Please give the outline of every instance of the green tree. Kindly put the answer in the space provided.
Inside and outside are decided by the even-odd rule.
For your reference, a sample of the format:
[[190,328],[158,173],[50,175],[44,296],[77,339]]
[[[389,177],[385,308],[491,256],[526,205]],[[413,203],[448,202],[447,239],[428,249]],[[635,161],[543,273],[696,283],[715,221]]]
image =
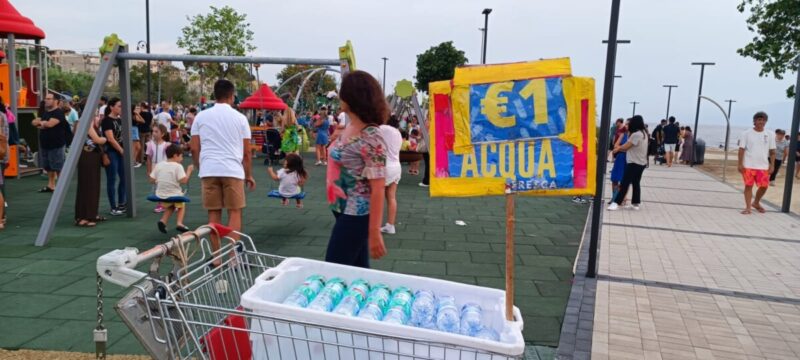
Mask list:
[[[218,7],[210,6],[211,13],[205,15],[199,14],[192,17],[187,17],[189,24],[182,29],[182,36],[178,38],[177,45],[192,55],[244,56],[248,52],[253,52],[257,48],[252,44],[254,32],[249,29],[250,25],[246,20],[246,14],[241,14],[229,6]],[[238,82],[247,81],[249,73],[243,64],[209,63],[204,65],[205,77],[210,79],[217,78],[227,78]],[[201,64],[193,63],[186,63],[187,69],[191,68],[198,71]]]
[[48,88],[63,93],[68,93],[72,95],[87,96],[91,89],[94,78],[92,75],[84,73],[78,73],[65,71],[57,66],[53,66],[48,69]]
[[[750,14],[746,21],[748,29],[756,34],[750,43],[737,51],[742,57],[750,57],[762,64],[759,76],[771,75],[778,79],[783,79],[784,73],[798,71],[798,64],[794,60],[800,53],[800,0],[741,0],[737,10],[743,13],[747,10]],[[787,97],[794,97],[796,89],[792,86],[787,89]]]
[[459,50],[454,47],[452,41],[448,41],[431,48],[421,54],[417,55],[417,70],[415,87],[421,92],[428,93],[428,83],[436,81],[453,79],[454,71],[456,67],[466,64],[468,60],[465,56],[464,51]]
[[[315,75],[308,80],[305,87],[302,92],[300,99],[302,104],[316,104],[316,99],[318,94],[323,94],[336,89],[336,81],[334,77],[322,71],[313,74]],[[288,65],[281,70],[276,76],[280,84],[282,84],[291,77],[303,71],[319,67],[307,65]],[[293,102],[300,86],[304,78],[310,73],[306,73],[293,79],[280,89],[280,93],[276,96],[280,96],[289,93],[289,102]]]
[[[161,99],[163,100],[184,103],[190,100],[186,82],[181,76],[180,69],[172,65],[168,64],[160,66],[158,72],[152,75],[152,88],[153,102],[157,101],[158,89],[160,80],[161,88]],[[145,64],[134,65],[130,70],[131,74],[130,79],[132,99],[135,103],[146,99],[146,80],[147,68]]]

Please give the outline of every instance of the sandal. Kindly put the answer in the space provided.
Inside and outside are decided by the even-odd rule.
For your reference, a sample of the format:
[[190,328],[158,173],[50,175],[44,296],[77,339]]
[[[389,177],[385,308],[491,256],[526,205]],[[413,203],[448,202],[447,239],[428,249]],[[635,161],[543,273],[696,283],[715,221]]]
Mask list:
[[79,220],[76,220],[75,224],[74,225],[78,227],[95,227],[97,224],[94,222],[93,222],[83,219]]
[[103,222],[107,220],[107,218],[98,215],[94,220],[96,222]]
[[54,192],[54,189],[50,188],[46,186],[44,187],[37,192],[42,193],[50,193]]

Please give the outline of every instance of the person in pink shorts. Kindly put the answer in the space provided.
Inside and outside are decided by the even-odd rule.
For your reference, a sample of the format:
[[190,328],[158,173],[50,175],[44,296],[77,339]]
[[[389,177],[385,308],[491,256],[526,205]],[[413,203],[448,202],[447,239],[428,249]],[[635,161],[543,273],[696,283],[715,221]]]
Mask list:
[[[776,152],[776,137],[764,129],[768,119],[767,113],[757,112],[753,118],[754,126],[741,134],[739,140],[738,163],[738,171],[742,174],[745,187],[744,191],[745,209],[741,214],[751,214],[752,208],[761,213],[766,213],[765,209],[761,206],[760,201],[769,187],[769,177],[774,168]],[[754,200],[752,196],[752,190],[754,185],[758,188]]]

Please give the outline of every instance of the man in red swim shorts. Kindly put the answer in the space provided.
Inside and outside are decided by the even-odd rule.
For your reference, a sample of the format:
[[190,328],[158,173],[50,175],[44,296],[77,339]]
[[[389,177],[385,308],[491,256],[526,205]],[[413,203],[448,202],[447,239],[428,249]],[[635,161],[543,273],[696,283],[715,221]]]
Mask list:
[[[769,117],[763,112],[757,112],[753,118],[754,127],[742,133],[739,138],[738,171],[742,174],[745,186],[744,195],[746,206],[741,214],[750,214],[752,209],[756,209],[759,213],[764,213],[765,209],[760,205],[760,201],[766,192],[769,185],[769,176],[774,169],[776,145],[775,138],[764,128]],[[752,190],[754,185],[758,187],[754,200],[752,198]]]

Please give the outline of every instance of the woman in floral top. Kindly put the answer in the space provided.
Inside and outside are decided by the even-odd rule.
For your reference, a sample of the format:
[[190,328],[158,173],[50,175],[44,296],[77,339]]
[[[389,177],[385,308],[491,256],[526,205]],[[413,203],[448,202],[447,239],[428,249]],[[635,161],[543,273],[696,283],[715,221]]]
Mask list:
[[380,229],[383,215],[386,164],[385,145],[378,127],[385,122],[389,115],[389,110],[380,85],[375,78],[363,71],[354,71],[343,78],[340,92],[341,108],[348,115],[350,120],[340,136],[330,145],[327,175],[327,198],[336,219],[326,253],[326,261],[353,266],[369,267],[369,257],[377,259],[385,255],[386,251]]

